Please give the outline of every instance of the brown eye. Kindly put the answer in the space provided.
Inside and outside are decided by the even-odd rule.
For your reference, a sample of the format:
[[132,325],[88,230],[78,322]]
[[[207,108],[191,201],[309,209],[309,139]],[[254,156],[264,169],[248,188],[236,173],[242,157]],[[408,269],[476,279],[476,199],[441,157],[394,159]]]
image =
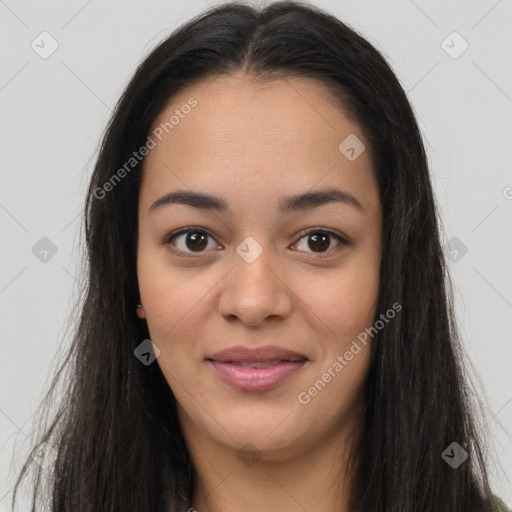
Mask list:
[[166,239],[165,243],[170,245],[176,247],[176,252],[187,253],[200,253],[204,251],[208,245],[208,238],[212,238],[206,231],[198,229],[192,229],[185,229],[173,234]]
[[330,235],[323,233],[313,233],[315,234],[308,235],[309,241],[308,247],[312,249],[315,252],[322,252],[330,247]]
[[[209,239],[214,240],[212,236],[203,229],[195,228],[185,228],[168,236],[164,241],[164,245],[168,246],[171,251],[185,257],[194,257],[194,252],[198,255],[207,252]],[[329,255],[340,250],[342,245],[350,245],[347,241],[334,231],[316,228],[315,230],[311,230],[302,236],[296,245],[300,245],[302,240],[307,239],[307,248],[299,248],[299,250],[316,253],[320,256]],[[333,237],[338,243],[338,247],[331,249]]]
[[[328,230],[322,230],[316,229],[305,234],[300,240],[307,239],[307,246],[312,252],[322,254],[330,253],[339,250],[341,245],[348,245],[348,242],[335,232]],[[331,238],[335,238],[339,244],[337,249],[329,249],[331,246]]]

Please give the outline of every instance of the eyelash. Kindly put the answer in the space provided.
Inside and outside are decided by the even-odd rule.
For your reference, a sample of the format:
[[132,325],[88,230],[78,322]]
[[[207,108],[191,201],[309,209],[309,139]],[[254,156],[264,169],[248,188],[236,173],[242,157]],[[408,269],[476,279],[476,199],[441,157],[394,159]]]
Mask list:
[[[173,253],[183,257],[192,258],[196,258],[207,251],[197,252],[196,255],[191,255],[194,253],[188,253],[179,249],[172,247],[171,242],[172,240],[180,235],[194,232],[203,233],[213,239],[214,237],[206,230],[202,228],[192,227],[186,227],[188,228],[183,228],[166,236],[163,241],[163,244],[169,248]],[[312,254],[317,254],[319,258],[327,257],[341,250],[342,246],[348,246],[349,242],[339,234],[333,230],[321,228],[313,228],[305,232],[300,233],[299,241],[311,234],[320,233],[330,235],[339,241],[341,245],[334,249],[331,249],[324,253],[309,253]]]

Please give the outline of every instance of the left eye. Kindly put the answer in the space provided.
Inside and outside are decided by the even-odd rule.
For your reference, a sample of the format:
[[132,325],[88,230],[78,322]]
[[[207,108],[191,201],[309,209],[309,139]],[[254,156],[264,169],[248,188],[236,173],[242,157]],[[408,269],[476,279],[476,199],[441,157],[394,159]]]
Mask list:
[[[209,233],[201,229],[197,229],[187,228],[170,235],[165,239],[164,243],[170,246],[171,251],[187,255],[204,252],[204,250],[208,245],[208,238],[214,239]],[[316,228],[302,235],[302,236],[296,244],[300,245],[301,241],[309,237],[308,247],[315,253],[322,254],[334,252],[338,251],[342,245],[348,245],[347,241],[335,232],[329,230]],[[336,249],[322,250],[331,247],[331,237],[336,239],[340,245]],[[184,235],[186,235],[182,241],[182,247],[179,247],[179,243],[176,244],[177,248],[176,250],[174,240],[178,241]]]
[[324,254],[323,248],[331,246],[330,237],[335,238],[339,244],[337,249],[331,249],[325,252],[328,253],[337,252],[342,247],[340,246],[348,245],[347,241],[335,232],[328,230],[324,230],[317,229],[310,231],[301,237],[298,241],[309,238],[308,247],[312,249],[314,253],[319,253]]

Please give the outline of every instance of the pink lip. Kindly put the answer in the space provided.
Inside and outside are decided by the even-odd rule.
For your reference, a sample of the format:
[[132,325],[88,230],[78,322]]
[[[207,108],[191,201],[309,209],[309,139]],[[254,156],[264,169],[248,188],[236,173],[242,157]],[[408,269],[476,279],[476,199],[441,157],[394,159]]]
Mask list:
[[266,368],[244,368],[228,362],[209,361],[222,379],[234,388],[244,391],[264,391],[275,387],[286,380],[301,368],[307,361],[301,360],[299,361],[284,361]]
[[307,360],[307,357],[300,353],[277,346],[271,345],[253,349],[243,346],[234,346],[216,353],[206,358],[218,362],[228,362],[233,361],[237,362],[244,361],[249,362],[254,361],[256,362],[277,360],[286,361],[302,361]]

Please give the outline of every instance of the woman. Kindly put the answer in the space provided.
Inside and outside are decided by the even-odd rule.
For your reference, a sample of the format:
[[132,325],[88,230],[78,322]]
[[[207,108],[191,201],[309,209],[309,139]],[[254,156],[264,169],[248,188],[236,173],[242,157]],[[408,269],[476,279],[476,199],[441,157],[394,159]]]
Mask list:
[[[54,419],[40,438],[51,461],[48,502],[51,511],[296,511],[498,511],[488,480],[485,452],[467,390],[439,234],[437,215],[423,143],[409,102],[385,59],[362,37],[335,18],[306,4],[281,2],[260,10],[231,3],[209,11],[177,30],[146,57],[125,90],[108,126],[88,191],[85,212],[88,271],[87,291],[69,360],[69,388]],[[34,487],[34,503],[41,498],[39,478]]]

